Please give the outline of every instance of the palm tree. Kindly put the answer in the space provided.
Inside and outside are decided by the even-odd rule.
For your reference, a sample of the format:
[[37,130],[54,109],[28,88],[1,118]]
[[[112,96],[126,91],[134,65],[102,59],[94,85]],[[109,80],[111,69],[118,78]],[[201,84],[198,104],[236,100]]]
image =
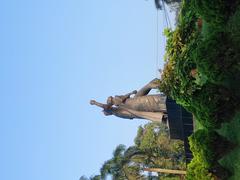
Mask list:
[[120,144],[120,145],[117,146],[113,153],[113,158],[112,158],[104,163],[100,171],[101,173],[101,177],[102,179],[106,179],[107,175],[111,175],[113,180],[124,180],[128,179],[130,180],[139,179],[143,179],[144,176],[140,174],[140,167],[135,163],[131,161],[131,157],[137,154],[137,153],[141,153],[138,151],[133,151],[137,149],[129,148],[128,147],[127,151],[125,146]]
[[112,175],[113,179],[117,178],[118,176],[121,180],[125,175],[125,173],[123,171],[123,163],[122,165],[123,157],[123,153],[125,150],[125,146],[120,144],[120,145],[117,146],[113,153],[113,158],[105,162],[104,163],[100,171],[101,172],[101,176],[104,180],[105,179],[107,175]]
[[139,127],[137,135],[135,139],[135,145],[127,148],[121,144],[117,146],[113,152],[113,156],[110,160],[105,161],[100,170],[101,175],[95,176],[88,180],[103,180],[107,178],[107,176],[111,176],[112,180],[137,180],[157,179],[157,176],[152,176],[150,172],[148,176],[142,172],[147,171],[155,170],[158,168],[163,168],[156,171],[160,172],[164,171],[162,169],[181,169],[184,170],[185,166],[183,155],[183,143],[178,141],[173,141],[169,139],[169,135],[166,126],[158,123],[149,123],[144,126]]

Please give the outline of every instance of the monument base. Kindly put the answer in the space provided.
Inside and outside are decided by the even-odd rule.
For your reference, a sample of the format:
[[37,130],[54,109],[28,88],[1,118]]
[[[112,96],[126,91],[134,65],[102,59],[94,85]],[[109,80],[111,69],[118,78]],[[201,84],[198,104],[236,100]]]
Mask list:
[[187,111],[181,106],[179,105],[173,100],[168,97],[167,97],[166,101],[166,105],[168,117],[168,125],[170,133],[170,138],[173,139],[179,139],[184,141],[184,147],[185,151],[186,161],[187,165],[192,159],[193,157],[191,150],[190,152],[190,148],[188,138],[193,132],[193,115]]

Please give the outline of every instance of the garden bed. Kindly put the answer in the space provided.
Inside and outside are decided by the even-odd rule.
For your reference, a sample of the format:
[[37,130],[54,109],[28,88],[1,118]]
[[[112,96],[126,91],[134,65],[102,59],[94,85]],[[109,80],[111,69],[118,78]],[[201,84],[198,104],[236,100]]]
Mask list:
[[202,130],[195,130],[195,133],[189,138],[194,157],[188,167],[187,179],[203,180],[216,178],[221,179],[227,179],[230,177],[235,180],[240,179],[240,152],[237,146],[240,142],[240,134],[238,131],[240,127],[240,115],[239,111],[240,99],[240,18],[240,11],[239,0],[224,1],[222,0],[183,0],[178,25],[174,31],[168,30],[164,30],[167,37],[167,42],[165,59],[166,63],[163,72],[160,84],[160,90],[193,113],[196,123]]

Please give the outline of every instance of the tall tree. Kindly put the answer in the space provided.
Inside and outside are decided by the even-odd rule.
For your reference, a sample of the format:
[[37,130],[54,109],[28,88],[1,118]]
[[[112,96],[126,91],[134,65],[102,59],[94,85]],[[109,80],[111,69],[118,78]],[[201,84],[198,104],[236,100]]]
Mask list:
[[168,128],[164,125],[159,123],[148,123],[143,127],[139,126],[137,137],[136,135],[135,142],[136,146],[148,156],[148,158],[146,158],[149,167],[158,167],[174,169],[184,169],[185,167],[184,158],[184,151],[183,142],[178,140],[173,140],[169,139],[169,132]]
[[106,175],[111,175],[112,179],[115,180],[121,180],[130,179],[128,180],[141,179],[142,177],[142,175],[140,175],[140,170],[138,166],[135,165],[137,164],[131,163],[131,162],[129,154],[127,156],[126,153],[126,147],[123,145],[118,145],[114,151],[113,154],[113,158],[112,158],[104,163],[100,171],[101,173],[101,178],[104,179],[108,176]]
[[[113,180],[137,180],[158,179],[159,177],[150,175],[152,174],[147,175],[143,173],[144,169],[149,168],[156,168],[181,170],[185,170],[184,153],[183,142],[169,139],[169,133],[167,128],[165,125],[158,123],[150,123],[139,127],[137,135],[134,141],[135,145],[127,148],[123,145],[118,145],[114,151],[112,158],[104,162],[104,163],[100,170],[101,174],[100,179],[105,180],[108,175],[112,177]],[[160,174],[160,172],[158,176],[165,176],[165,174]],[[90,179],[93,180],[100,180],[98,179]]]

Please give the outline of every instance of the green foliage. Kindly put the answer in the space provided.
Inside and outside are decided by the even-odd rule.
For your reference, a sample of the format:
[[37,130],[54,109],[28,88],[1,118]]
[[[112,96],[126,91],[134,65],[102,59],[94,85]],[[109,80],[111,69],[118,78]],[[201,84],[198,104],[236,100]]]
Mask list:
[[[185,106],[189,111],[193,112],[195,116],[199,121],[201,124],[208,128],[219,128],[222,122],[224,122],[229,121],[229,120],[232,116],[238,103],[232,93],[229,89],[219,85],[215,85],[211,83],[207,83],[199,90],[197,91],[191,96],[185,99],[179,99],[180,103],[184,100],[188,102],[189,102],[190,106]],[[228,104],[228,106],[225,105]]]
[[[224,27],[220,29],[213,26],[208,27],[207,31],[207,35],[202,34],[200,29],[196,26],[197,20],[205,11],[196,12],[196,8],[201,8],[208,6],[206,9],[214,6],[215,0],[207,5],[207,1],[195,1],[192,3],[189,1],[183,1],[183,5],[180,17],[180,22],[175,31],[165,30],[165,34],[167,37],[167,42],[165,58],[166,62],[161,79],[160,86],[160,90],[177,101],[180,104],[193,113],[204,127],[219,128],[222,122],[225,122],[229,120],[239,104],[240,95],[236,92],[240,90],[233,81],[240,80],[240,48],[238,48],[240,43],[234,43],[234,37],[238,37],[240,41],[239,31],[237,31],[239,22],[234,25],[234,22],[240,19],[240,13],[235,13],[234,17],[230,19],[229,25],[227,29],[232,32],[230,38]],[[225,6],[223,3],[215,7],[217,12],[221,6]],[[202,7],[196,7],[196,3],[200,3]],[[224,105],[228,103],[228,107]]]
[[[177,28],[173,31],[166,29],[164,32],[167,38],[167,42],[166,49],[165,59],[167,62],[165,65],[160,84],[160,90],[166,94],[176,99],[180,94],[186,97],[193,94],[196,90],[200,89],[201,85],[202,85],[199,80],[202,79],[199,75],[197,82],[191,74],[192,70],[196,69],[196,64],[193,60],[191,56],[191,52],[196,48],[197,44],[197,40],[199,36],[199,32],[197,30],[195,25],[196,17],[195,12],[191,10],[191,6],[187,1],[183,1],[183,6],[181,12],[179,24]],[[182,102],[184,104],[188,102]]]
[[[220,160],[220,164],[224,166],[225,168],[229,169],[234,176],[228,179],[231,180],[239,180],[240,178],[240,146],[237,146],[237,147],[233,149],[233,151],[225,156]],[[238,112],[234,118],[230,123],[225,123],[219,131],[218,129],[219,134],[223,135],[236,144],[240,145],[240,133],[239,129],[240,119],[240,112]]]
[[223,0],[194,0],[192,1],[194,9],[205,21],[214,25],[223,24],[226,20],[228,17],[228,10],[227,1]]
[[[204,74],[210,82],[214,83],[215,84],[219,84],[228,85],[229,80],[236,76],[236,74],[239,74],[240,66],[240,54],[238,48],[235,48],[232,41],[229,37],[229,36],[226,32],[222,32],[216,31],[213,33],[209,33],[207,37],[206,37],[200,41],[199,40],[198,46],[193,53],[194,54],[193,58],[196,63],[200,74]],[[211,51],[208,50],[211,49]]]
[[[198,32],[193,32],[190,37],[185,40],[179,27],[173,32],[168,31],[170,30],[165,30],[165,34],[167,35],[168,39],[166,49],[165,59],[167,60],[164,69],[161,79],[160,86],[161,91],[172,97],[176,97],[180,94],[187,97],[192,95],[196,90],[200,89],[203,84],[196,80],[191,74],[192,70],[196,69],[196,64],[193,60],[190,53],[194,50],[197,45],[197,40],[191,41],[189,39],[197,39],[198,35]],[[202,77],[198,76],[198,79],[202,79]],[[184,44],[187,40],[188,44]]]
[[[177,169],[185,169],[185,162],[183,142],[182,141],[174,140],[170,140],[169,137],[169,133],[168,129],[165,125],[158,123],[149,123],[144,126],[140,126],[139,128],[142,133],[139,133],[136,139],[140,139],[140,143],[138,147],[140,151],[144,152],[144,154],[140,154],[133,157],[132,160],[137,163],[141,163],[141,166],[152,168],[156,168]],[[159,175],[160,179],[164,179],[167,177],[171,177],[170,175],[160,174]]]
[[232,15],[234,16],[231,16],[228,23],[226,28],[226,32],[227,32],[230,38],[233,43],[233,47],[237,49],[239,52],[240,48],[240,33],[239,29],[240,25],[240,7],[238,7],[237,11]]
[[[196,131],[193,135],[192,134],[189,138],[190,148],[194,156],[194,158],[198,160],[199,161],[201,161],[205,168],[209,168],[214,165],[214,161],[216,161],[216,158],[214,152],[213,143],[215,144],[217,142],[213,142],[216,140],[215,136],[217,135],[213,132],[208,132],[208,131],[204,129]],[[220,143],[219,141],[218,143]]]
[[[112,179],[115,180],[119,180],[132,179],[136,178],[139,179],[143,176],[140,173],[140,168],[138,165],[132,164],[130,158],[132,157],[126,154],[127,151],[125,146],[120,144],[120,145],[117,146],[113,153],[113,157],[109,160],[105,161],[103,165],[100,170],[102,179],[106,179],[107,175],[111,175]],[[136,151],[132,156],[135,155]]]
[[[183,142],[176,140],[169,140],[169,134],[168,129],[165,125],[158,123],[149,123],[139,127],[137,135],[135,139],[135,145],[127,148],[121,144],[117,146],[113,153],[113,157],[109,160],[105,161],[100,170],[100,176],[96,176],[95,179],[98,180],[99,177],[102,180],[106,179],[108,175],[114,180],[126,180],[124,179],[134,180],[138,179],[142,180],[146,180],[149,178],[142,173],[143,168],[160,168],[181,169],[185,169],[185,163]],[[151,176],[152,179],[158,179],[161,175],[163,180],[166,177],[173,177],[159,174],[159,176]]]
[[88,178],[84,176],[81,176],[79,180],[88,180]]
[[169,137],[169,132],[166,126],[162,124],[158,123],[149,123],[144,126],[145,127],[140,126],[138,132],[143,132],[137,134],[139,135],[135,138],[135,142],[137,138],[138,139],[140,143],[135,145],[138,149],[144,153],[140,154],[134,157],[134,161],[137,162],[138,158],[140,158],[141,164],[147,167],[152,167],[178,169],[184,169],[185,164],[184,159],[184,150],[183,143],[182,141],[174,140],[170,140]]
[[101,180],[101,176],[99,175],[94,175],[96,176],[91,176],[90,178],[84,177],[86,176],[81,176],[79,180]]
[[90,180],[101,180],[101,176],[99,175],[98,175],[91,177]]
[[178,25],[174,31],[165,30],[165,34],[167,38],[167,42],[165,58],[166,62],[162,75],[160,85],[160,90],[175,100],[189,111],[193,113],[195,117],[201,124],[203,130],[198,131],[191,136],[190,142],[194,157],[192,161],[188,166],[188,170],[187,179],[194,179],[199,180],[212,179],[217,176],[223,179],[228,177],[229,173],[224,168],[219,165],[218,160],[224,156],[233,145],[220,136],[213,130],[216,128],[220,128],[223,122],[229,122],[232,118],[239,107],[240,97],[240,86],[238,82],[240,81],[240,8],[238,0],[232,0],[228,1],[220,0],[183,0],[182,7]]
[[134,140],[134,143],[137,145],[135,146],[139,146],[141,142],[141,138],[143,134],[143,129],[141,126],[138,128],[137,135]]
[[[227,87],[224,87],[218,82],[224,79],[222,74],[224,74],[227,80],[226,72],[229,72],[228,68],[230,67],[232,63],[228,61],[223,65],[212,60],[216,59],[221,62],[214,54],[222,52],[228,53],[212,47],[213,51],[209,52],[208,51],[211,45],[207,46],[202,43],[200,34],[197,32],[193,33],[187,44],[183,44],[179,27],[173,33],[168,30],[165,30],[168,40],[166,48],[166,58],[168,61],[165,65],[160,84],[160,90],[177,101],[180,104],[193,113],[201,122],[206,127],[219,127],[221,123],[227,120],[232,111],[236,108],[237,104],[233,103],[226,107],[225,104],[231,102],[236,102],[232,93]],[[190,74],[193,70],[197,71],[195,75]],[[213,44],[217,46],[218,40]],[[207,52],[210,56],[206,56]],[[207,42],[211,44],[208,40]]]
[[222,158],[228,151],[232,149],[232,147],[231,143],[221,136],[214,131],[209,131],[205,129],[200,129],[202,130],[199,130],[189,137],[190,148],[192,152],[194,157],[190,164],[188,164],[187,173],[187,179],[193,179],[200,180],[209,179],[214,179],[214,177],[220,177],[221,179],[225,179],[229,177],[229,172],[219,165],[218,160]]
[[181,11],[179,17],[179,21],[178,26],[181,30],[182,33],[181,34],[183,42],[186,43],[190,38],[192,33],[196,30],[196,26],[195,23],[197,19],[198,18],[196,13],[193,7],[192,6],[191,1],[187,0],[183,0],[182,2],[182,6]]
[[155,133],[153,128],[150,127],[149,129],[145,130],[144,135],[142,135],[141,143],[139,144],[139,148],[142,149],[146,149],[155,147],[158,144],[154,143],[156,142],[156,133]]
[[186,179],[189,180],[214,180],[214,178],[213,174],[209,173],[208,168],[204,166],[204,163],[200,160],[194,157],[191,162],[192,163],[188,164],[187,168],[187,172]]

